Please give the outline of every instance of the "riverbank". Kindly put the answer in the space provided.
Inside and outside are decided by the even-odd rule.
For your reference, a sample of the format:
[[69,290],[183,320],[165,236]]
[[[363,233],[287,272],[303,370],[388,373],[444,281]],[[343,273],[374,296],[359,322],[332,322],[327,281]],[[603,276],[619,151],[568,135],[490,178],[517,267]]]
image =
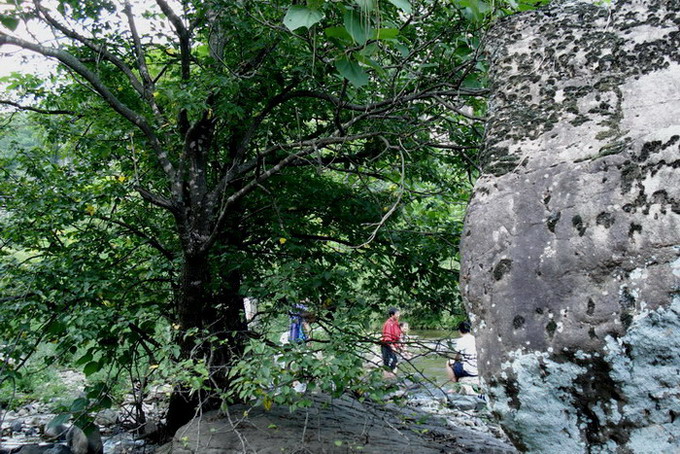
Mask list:
[[[366,406],[378,421],[385,420],[383,413],[400,415],[408,431],[424,429],[413,419],[414,414],[421,415],[416,419],[431,418],[438,431],[448,437],[453,436],[449,431],[465,433],[457,436],[458,446],[466,446],[465,440],[472,440],[489,446],[502,447],[502,452],[513,452],[510,443],[500,428],[491,418],[485,401],[477,396],[459,395],[452,384],[447,381],[444,363],[455,342],[441,335],[450,333],[436,332],[425,335],[415,332],[411,337],[408,348],[412,358],[400,362],[398,381],[386,383],[395,388],[386,403],[358,402],[352,405]],[[14,452],[26,447],[34,447],[30,454],[44,453],[56,442],[45,437],[45,427],[56,415],[49,403],[34,402],[0,414],[1,431],[0,452]],[[134,397],[128,396],[120,407],[102,411],[93,417],[101,433],[105,454],[148,454],[167,451],[167,446],[162,449],[157,446],[147,444],[142,437],[134,436],[130,419]],[[136,428],[139,433],[149,432],[161,421],[170,389],[162,386],[153,388],[146,397],[144,409],[149,422],[147,428]],[[82,374],[72,371],[60,371],[58,377],[71,399],[81,394],[86,379]],[[348,424],[359,424],[350,420],[356,409],[348,409],[346,400],[352,397],[344,396],[339,401],[338,412],[347,411]],[[286,406],[264,418],[274,418],[282,409],[286,410],[281,418],[295,418],[288,411]],[[287,437],[295,438],[300,427],[291,424]],[[306,396],[319,401],[328,398],[317,393]],[[260,410],[244,408],[239,411],[255,414]],[[324,411],[316,410],[316,418],[324,418]],[[375,422],[371,422],[379,433],[389,427],[378,428]],[[223,431],[234,430],[223,423]],[[64,446],[63,440],[56,440],[58,446]],[[379,450],[375,440],[371,449]],[[287,425],[271,422],[279,428]],[[176,440],[173,449],[181,449]],[[220,416],[212,415],[212,420],[217,421]],[[334,432],[324,432],[326,436],[333,436]],[[301,410],[301,414],[309,415],[308,410]],[[63,450],[58,454],[69,454]]]

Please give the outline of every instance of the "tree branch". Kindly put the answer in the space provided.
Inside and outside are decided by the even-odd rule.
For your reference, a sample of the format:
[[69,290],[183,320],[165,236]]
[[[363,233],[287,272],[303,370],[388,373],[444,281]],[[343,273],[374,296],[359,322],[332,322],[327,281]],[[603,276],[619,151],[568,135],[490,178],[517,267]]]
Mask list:
[[31,111],[36,112],[41,114],[60,115],[74,115],[81,119],[82,115],[81,115],[69,110],[57,109],[55,110],[43,109],[30,106],[21,105],[15,102],[7,100],[0,100],[0,104],[7,105],[26,111]]
[[[191,71],[190,66],[191,58],[190,33],[184,25],[181,19],[172,9],[165,0],[156,0],[156,2],[173,26],[179,39],[180,49],[181,79],[184,81],[189,81]],[[189,127],[189,122],[187,109],[183,108],[178,115],[178,121],[180,133],[185,135]],[[177,182],[178,186],[181,183]],[[178,189],[181,191],[181,187]]]
[[151,246],[163,254],[169,261],[173,261],[175,257],[174,253],[165,248],[158,240],[148,235],[139,229],[133,226],[121,221],[105,216],[96,216],[97,218],[102,220],[119,226],[124,228],[131,233],[147,241],[150,246]]
[[181,201],[181,185],[176,178],[176,172],[174,168],[154,131],[144,118],[121,102],[101,80],[95,73],[90,70],[79,60],[72,55],[59,49],[47,47],[8,35],[0,30],[0,46],[10,44],[56,59],[81,76],[88,82],[95,92],[119,114],[142,131],[149,141],[156,154],[157,159],[171,182],[171,188],[174,195]]
[[147,101],[151,107],[156,117],[156,121],[160,124],[164,123],[162,113],[153,96],[154,88],[154,82],[150,75],[147,67],[145,54],[134,19],[132,12],[132,8],[129,1],[125,1],[124,12],[128,18],[128,22],[133,39],[134,49],[137,61],[137,65],[144,84],[143,96]]
[[159,195],[151,193],[151,192],[140,186],[136,186],[135,189],[141,196],[142,198],[146,200],[152,204],[170,211],[172,212],[176,211],[176,207],[167,199]]
[[189,32],[183,23],[181,19],[172,9],[165,0],[156,0],[156,2],[175,28],[180,44],[181,65],[182,69],[181,72],[183,80],[188,80],[190,77],[190,62],[191,58],[190,47],[190,36]]
[[352,247],[353,243],[349,242],[349,241],[337,238],[322,235],[318,235],[306,234],[295,232],[291,234],[293,238],[321,241],[329,242],[333,242],[344,245]]
[[112,63],[127,76],[131,84],[136,91],[143,95],[144,91],[142,85],[129,67],[124,62],[114,55],[109,52],[103,45],[99,45],[93,42],[89,39],[66,27],[53,18],[49,13],[42,5],[40,0],[33,0],[38,11],[44,18],[46,22],[61,32],[67,37],[75,40],[83,44],[99,55]]

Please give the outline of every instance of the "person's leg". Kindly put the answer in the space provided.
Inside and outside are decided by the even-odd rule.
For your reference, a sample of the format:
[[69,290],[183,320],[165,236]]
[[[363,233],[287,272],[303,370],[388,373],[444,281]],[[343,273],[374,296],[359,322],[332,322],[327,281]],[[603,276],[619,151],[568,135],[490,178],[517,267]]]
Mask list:
[[383,362],[383,364],[385,368],[389,368],[390,366],[390,355],[391,349],[385,345],[381,345],[381,351]]
[[455,382],[453,383],[457,382],[457,378],[454,372],[453,365],[453,364],[450,360],[446,362],[446,372],[448,377],[450,381]]
[[391,357],[390,366],[389,366],[392,371],[393,372],[394,372],[397,366],[398,360],[396,353],[394,350],[390,349],[390,355]]
[[386,379],[390,379],[395,378],[393,371],[393,362],[392,358],[393,356],[393,352],[391,348],[385,345],[381,345],[381,350],[383,361],[383,377]]

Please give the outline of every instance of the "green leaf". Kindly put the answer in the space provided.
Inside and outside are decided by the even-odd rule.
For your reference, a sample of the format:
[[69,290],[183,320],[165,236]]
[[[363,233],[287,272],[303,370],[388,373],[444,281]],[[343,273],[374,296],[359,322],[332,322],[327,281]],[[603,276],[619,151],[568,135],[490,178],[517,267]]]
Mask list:
[[475,22],[481,21],[487,13],[491,11],[491,8],[489,4],[481,0],[456,0],[460,7],[465,8],[464,12],[467,18],[472,21]]
[[368,74],[362,69],[358,63],[347,59],[344,57],[336,61],[335,65],[339,73],[357,88],[364,86],[368,83]]
[[93,358],[93,355],[89,352],[88,352],[80,358],[75,362],[75,365],[82,365],[91,362]]
[[293,31],[304,26],[308,28],[321,21],[324,17],[323,13],[317,10],[302,6],[294,5],[289,8],[283,20],[284,25],[290,30]]
[[89,404],[89,400],[85,398],[76,398],[72,403],[70,407],[70,411],[75,413],[84,411],[88,406]]
[[324,30],[325,35],[332,38],[337,38],[349,41],[352,41],[352,38],[345,28],[346,27],[338,26],[336,27],[329,27]]
[[399,30],[395,28],[380,28],[382,29],[375,30],[373,34],[373,39],[385,40],[394,39],[398,36]]
[[113,404],[113,403],[112,399],[108,396],[104,396],[99,400],[98,405],[101,408],[111,408]]
[[93,361],[87,364],[86,364],[83,370],[83,373],[87,376],[91,375],[101,369],[101,367],[100,363]]
[[62,333],[66,330],[67,326],[63,322],[56,320],[49,324],[49,325],[47,329],[48,333],[56,335]]
[[205,44],[197,46],[194,50],[195,52],[198,57],[206,57],[208,56],[210,52],[209,50],[209,46]]
[[63,424],[68,421],[71,415],[68,413],[61,413],[53,418],[47,425],[48,428],[55,428],[62,424]]
[[15,31],[19,23],[19,19],[10,16],[4,15],[0,15],[0,22],[4,26],[12,31]]
[[[360,54],[364,56],[369,56],[377,55],[380,51],[379,47],[376,43],[372,43],[367,45],[362,49],[358,52],[359,55]],[[363,61],[358,58],[357,59],[358,61],[363,63]],[[357,54],[358,53],[353,53],[356,59]]]
[[402,57],[407,57],[410,53],[410,51],[408,47],[402,44],[397,42],[393,42],[392,44],[396,50],[397,49],[399,51]]
[[357,60],[367,66],[373,68],[380,77],[385,77],[386,73],[380,64],[374,60],[361,54],[355,53],[354,55]]
[[360,45],[364,45],[370,36],[370,26],[362,19],[361,15],[354,11],[347,11],[344,16],[344,22],[345,28],[354,41]]
[[403,11],[407,14],[411,14],[412,12],[412,7],[409,0],[387,0],[395,6]]

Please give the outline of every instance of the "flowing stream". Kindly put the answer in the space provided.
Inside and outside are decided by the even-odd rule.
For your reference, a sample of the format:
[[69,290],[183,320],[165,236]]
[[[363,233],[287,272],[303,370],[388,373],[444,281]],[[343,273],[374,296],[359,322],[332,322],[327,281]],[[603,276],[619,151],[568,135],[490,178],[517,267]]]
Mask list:
[[451,356],[455,345],[455,339],[459,337],[458,331],[438,330],[411,330],[409,334],[409,339],[406,346],[407,352],[411,354],[412,358],[408,361],[403,361],[401,367],[404,372],[415,372],[419,375],[422,374],[421,379],[426,379],[440,386],[445,384],[448,380],[445,366],[447,358]]

